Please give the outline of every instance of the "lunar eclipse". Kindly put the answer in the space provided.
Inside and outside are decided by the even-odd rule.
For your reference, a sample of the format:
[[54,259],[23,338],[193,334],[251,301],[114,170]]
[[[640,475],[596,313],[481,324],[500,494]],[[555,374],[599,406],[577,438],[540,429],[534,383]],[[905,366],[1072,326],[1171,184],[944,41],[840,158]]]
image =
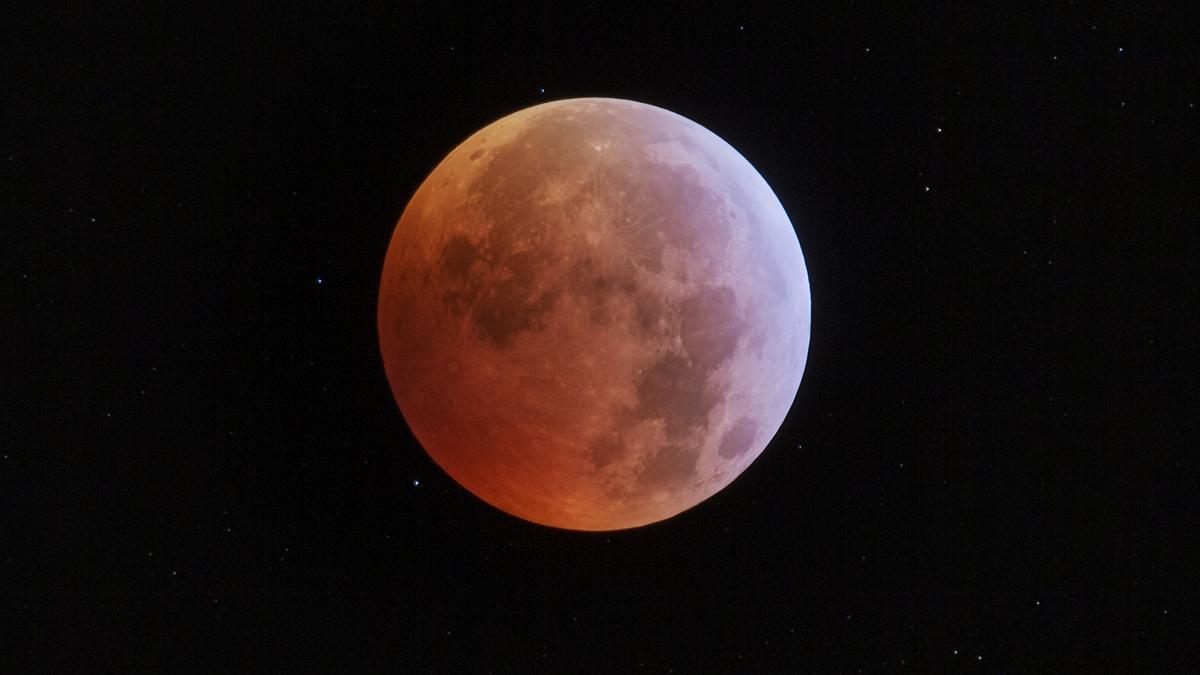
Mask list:
[[536,523],[573,530],[615,530],[655,523],[693,507],[728,485],[760,455],[782,423],[798,391],[807,356],[810,327],[810,292],[805,262],[791,220],[767,183],[747,160],[719,137],[689,119],[655,106],[610,97],[553,101],[513,113],[477,131],[447,155],[418,188],[394,230],[382,271],[377,318],[381,353],[394,398],[414,435],[436,463],[467,490],[505,512]]

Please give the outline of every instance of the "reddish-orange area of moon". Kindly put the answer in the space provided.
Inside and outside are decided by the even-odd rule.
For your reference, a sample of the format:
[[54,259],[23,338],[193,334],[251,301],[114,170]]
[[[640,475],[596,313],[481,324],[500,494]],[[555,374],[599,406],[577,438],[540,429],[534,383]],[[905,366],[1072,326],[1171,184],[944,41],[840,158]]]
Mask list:
[[738,152],[702,126],[661,108],[622,99],[588,98],[549,102],[511,114],[481,129],[452,151],[420,185],[395,228],[384,263],[379,294],[378,327],[382,358],[395,399],[411,430],[435,462],[472,493],[505,512],[544,525],[577,530],[614,530],[649,524],[679,514],[725,487],[761,453],[783,422],[799,388],[808,350],[811,300],[804,258],[789,218],[766,182]]

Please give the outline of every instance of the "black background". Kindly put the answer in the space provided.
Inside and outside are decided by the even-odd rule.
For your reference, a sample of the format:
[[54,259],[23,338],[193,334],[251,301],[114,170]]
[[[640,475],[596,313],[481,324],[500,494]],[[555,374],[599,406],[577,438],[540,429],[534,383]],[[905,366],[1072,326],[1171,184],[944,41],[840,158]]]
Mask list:
[[[0,650],[31,666],[376,670],[459,672],[653,672],[1187,667],[1195,665],[1196,389],[1191,368],[1200,53],[1189,16],[1149,2],[1102,9],[1058,1],[1025,14],[1005,3],[834,5],[778,11],[596,2],[545,10],[522,3],[464,3],[439,11],[396,3],[334,7],[313,14],[290,2],[273,9],[46,10],[7,24],[0,179],[5,190],[0,295],[9,347],[0,376]],[[541,101],[582,96],[626,97],[669,109],[707,126],[755,164],[790,214],[808,263],[814,297],[810,363],[790,416],[762,457],[723,493],[674,519],[632,531],[596,534],[552,530],[514,519],[478,501],[439,470],[415,443],[391,397],[378,354],[374,320],[380,269],[393,226],[420,181],[461,140],[497,118]]]

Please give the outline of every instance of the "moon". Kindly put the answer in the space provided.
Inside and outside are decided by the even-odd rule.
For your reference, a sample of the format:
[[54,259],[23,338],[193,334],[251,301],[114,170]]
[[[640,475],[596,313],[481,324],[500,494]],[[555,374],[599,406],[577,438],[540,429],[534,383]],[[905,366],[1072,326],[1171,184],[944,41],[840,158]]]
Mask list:
[[657,106],[615,98],[579,98],[547,102],[508,115],[475,132],[445,157],[421,184],[397,223],[383,264],[377,314],[381,356],[395,400],[412,433],[436,463],[467,490],[504,512],[535,523],[572,530],[618,530],[651,524],[690,509],[727,486],[761,454],[784,420],[797,394],[807,358],[810,329],[810,288],[804,257],[788,215],[765,180],[737,150],[697,123]]

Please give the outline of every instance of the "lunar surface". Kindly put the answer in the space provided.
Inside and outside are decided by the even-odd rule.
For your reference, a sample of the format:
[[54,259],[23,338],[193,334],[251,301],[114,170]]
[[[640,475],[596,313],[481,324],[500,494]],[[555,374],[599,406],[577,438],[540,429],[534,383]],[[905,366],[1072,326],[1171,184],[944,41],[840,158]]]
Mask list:
[[409,427],[434,461],[474,495],[510,514],[544,525],[577,530],[612,530],[640,526],[671,517],[705,500],[735,479],[768,445],[792,405],[805,367],[810,329],[810,290],[803,254],[787,214],[764,179],[735,149],[701,126],[665,109],[622,99],[586,98],[549,102],[516,112],[481,129],[452,151],[419,187],[394,230],[382,272],[378,313],[381,352],[394,397]]

